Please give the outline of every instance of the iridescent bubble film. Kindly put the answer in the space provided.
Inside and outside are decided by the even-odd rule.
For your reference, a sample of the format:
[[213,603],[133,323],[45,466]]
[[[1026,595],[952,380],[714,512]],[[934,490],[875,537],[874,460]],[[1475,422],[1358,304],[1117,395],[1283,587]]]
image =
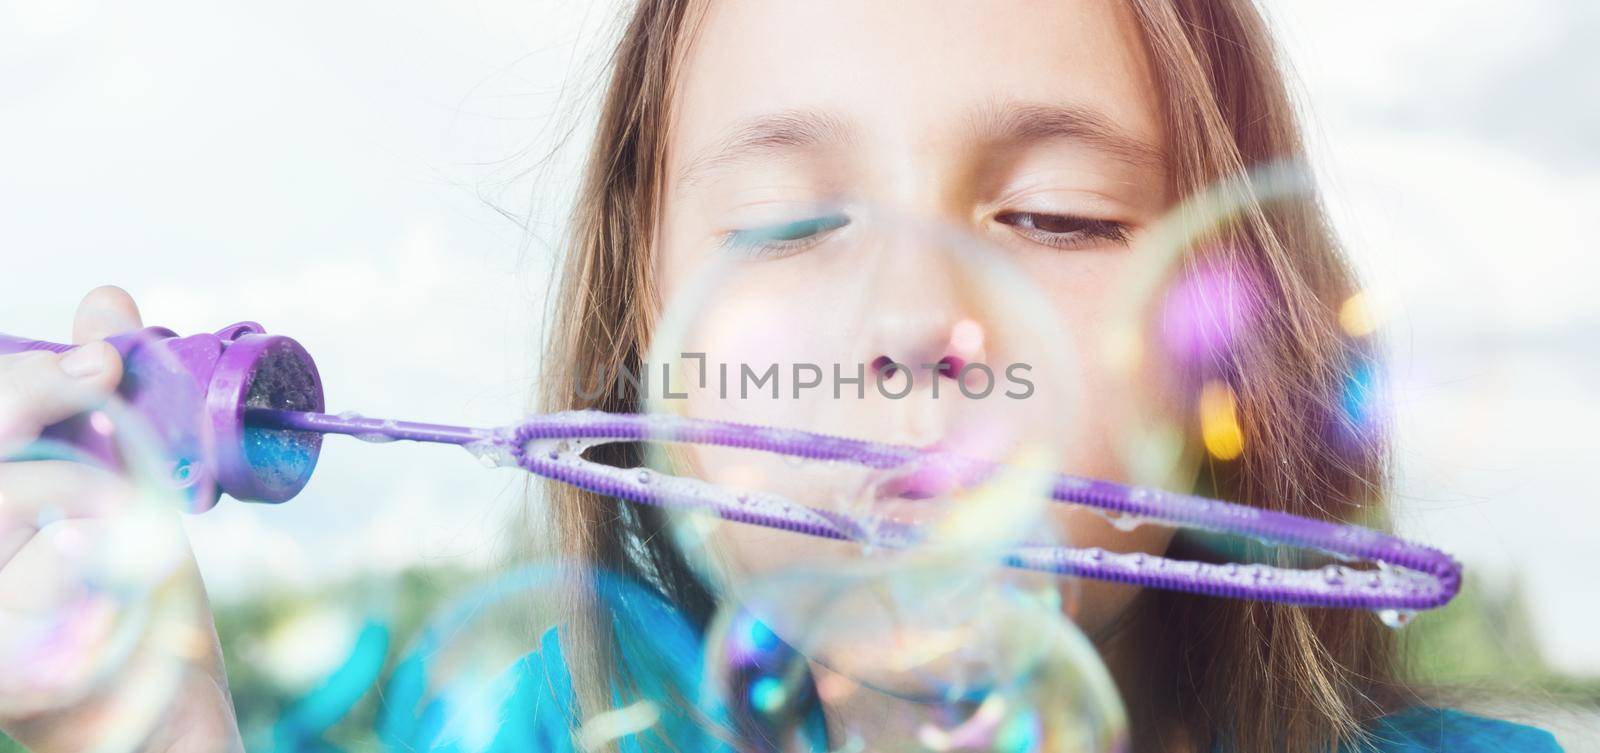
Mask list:
[[[216,640],[209,618],[204,590],[180,522],[181,511],[189,509],[191,481],[174,463],[167,439],[118,396],[53,428],[28,446],[6,449],[7,488],[0,495],[0,668],[0,723],[27,742],[44,747],[113,753],[134,750],[158,733],[186,685],[205,680]],[[66,715],[77,721],[64,727],[31,728],[30,719]]]
[[[719,592],[723,610],[707,648],[707,671],[727,708],[771,731],[778,745],[799,745],[818,734],[822,711],[850,693],[886,704],[881,728],[827,729],[831,743],[877,750],[1110,750],[1120,734],[1120,708],[1107,683],[1024,686],[1053,672],[1105,676],[1088,646],[1070,620],[1079,594],[1073,580],[1001,567],[1000,554],[1017,543],[1067,544],[1076,514],[1049,501],[1045,472],[1084,467],[1096,441],[1085,421],[1078,334],[1060,329],[1061,313],[1025,272],[1017,250],[924,217],[905,216],[880,206],[817,205],[727,234],[695,257],[673,281],[646,363],[653,382],[630,384],[651,412],[754,423],[935,450],[931,460],[887,468],[779,457],[748,450],[661,445],[650,461],[661,483],[678,473],[744,492],[743,501],[778,497],[821,512],[851,531],[846,542],[829,542],[737,524],[691,511],[671,516],[676,544]],[[1077,643],[1047,640],[1019,653],[1028,631],[1074,637]],[[962,460],[1004,463],[1001,473],[977,474]]]

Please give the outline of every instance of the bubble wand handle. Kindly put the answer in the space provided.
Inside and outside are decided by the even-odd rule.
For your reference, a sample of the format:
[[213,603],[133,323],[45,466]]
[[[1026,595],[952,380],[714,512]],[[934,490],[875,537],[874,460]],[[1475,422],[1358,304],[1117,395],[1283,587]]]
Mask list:
[[[123,374],[113,406],[97,411],[76,415],[44,429],[39,442],[25,450],[23,457],[73,457],[122,471],[135,463],[177,492],[193,512],[211,508],[224,492],[242,500],[278,503],[294,497],[309,480],[320,450],[321,434],[312,432],[289,433],[246,427],[242,414],[249,405],[320,412],[324,407],[320,377],[310,355],[292,338],[267,334],[261,325],[245,320],[210,333],[181,336],[168,328],[152,326],[106,339],[122,356]],[[0,355],[34,351],[64,353],[76,346],[0,334]],[[148,457],[128,457],[131,448],[146,450]],[[161,464],[152,470],[146,461]]]
[[327,434],[343,434],[370,441],[385,441],[404,440],[434,443],[465,445],[493,440],[498,436],[493,430],[467,427],[390,420],[348,415],[339,415],[257,408],[247,408],[244,415],[247,425],[258,428]]

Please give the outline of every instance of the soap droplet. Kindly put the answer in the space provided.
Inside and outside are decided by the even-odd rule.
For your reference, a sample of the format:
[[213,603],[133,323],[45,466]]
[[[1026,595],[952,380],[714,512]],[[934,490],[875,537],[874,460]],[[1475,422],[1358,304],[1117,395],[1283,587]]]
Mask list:
[[1123,514],[1111,514],[1108,517],[1113,526],[1120,531],[1129,532],[1133,531],[1144,524],[1145,520],[1138,516]]
[[361,414],[353,411],[347,411],[337,414],[337,417],[347,421],[362,418]]
[[1344,581],[1344,568],[1334,565],[1328,565],[1322,569],[1322,575],[1324,582],[1330,585],[1341,585]]
[[1417,612],[1412,610],[1390,609],[1377,610],[1377,614],[1381,622],[1389,628],[1398,629],[1405,627],[1416,617]]
[[481,441],[462,445],[466,450],[474,455],[484,467],[488,468],[515,465],[515,459],[504,445],[494,441]]
[[368,432],[354,435],[357,439],[365,442],[381,444],[396,441],[396,438],[387,434],[380,432]]
[[641,469],[637,475],[637,481],[641,484],[649,484],[653,482],[654,478],[654,473],[647,469]]

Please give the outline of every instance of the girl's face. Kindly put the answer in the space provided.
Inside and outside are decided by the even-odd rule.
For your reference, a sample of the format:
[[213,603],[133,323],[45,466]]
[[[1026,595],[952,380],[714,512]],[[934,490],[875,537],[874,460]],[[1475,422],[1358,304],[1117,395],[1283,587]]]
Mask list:
[[[1039,411],[1073,418],[1057,440],[1055,467],[1079,475],[1124,479],[1108,412],[1133,387],[1107,379],[1097,365],[1122,276],[1134,269],[1137,240],[1169,204],[1158,91],[1131,11],[1118,0],[874,0],[766,0],[759,2],[712,2],[682,65],[669,126],[665,196],[654,256],[657,285],[668,307],[712,270],[740,264],[740,286],[719,291],[726,314],[682,341],[713,363],[731,364],[735,392],[741,362],[759,371],[778,362],[784,399],[757,402],[692,389],[687,412],[700,416],[780,425],[913,444],[943,441],[944,423],[981,427],[986,415],[1008,426],[1038,426]],[[1003,316],[975,313],[996,291],[968,290],[931,228],[953,225],[1005,258],[1042,294],[1040,314],[1069,335],[1072,390],[1039,389],[1040,398],[1059,400],[1047,409],[992,396],[980,401],[950,400],[953,382],[945,377],[943,404],[925,400],[932,372],[918,369],[909,375],[917,391],[908,400],[856,399],[835,400],[830,374],[803,399],[789,399],[791,363],[870,364],[882,358],[905,364],[987,361],[1002,375],[1005,364],[1044,358],[1027,350],[1059,343],[1005,344]],[[740,570],[757,572],[837,556],[837,544],[758,528],[722,527],[718,542]],[[1148,526],[1125,532],[1087,511],[1059,507],[1049,513],[1072,545],[1157,553],[1166,548],[1171,532]],[[715,480],[774,489],[813,504],[828,504],[791,479],[794,469],[730,452],[700,449],[693,461]],[[876,233],[928,249],[901,256],[872,295],[860,297],[862,239]],[[1085,582],[1072,617],[1092,635],[1124,610],[1133,587]],[[781,253],[730,259],[729,237],[753,234],[787,243]],[[850,214],[856,202],[918,220],[883,234]]]

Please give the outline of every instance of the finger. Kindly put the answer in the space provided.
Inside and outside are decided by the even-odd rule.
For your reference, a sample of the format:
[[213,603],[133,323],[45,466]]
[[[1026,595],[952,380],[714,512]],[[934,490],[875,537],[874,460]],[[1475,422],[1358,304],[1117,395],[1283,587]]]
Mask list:
[[37,351],[0,357],[0,455],[36,438],[42,428],[99,405],[114,391],[122,377],[121,359],[116,350],[104,342],[92,342],[65,354]]
[[75,314],[73,328],[73,342],[80,344],[139,329],[143,326],[137,305],[129,293],[119,287],[107,285],[92,290],[82,299]]
[[131,486],[122,478],[85,464],[62,461],[38,461],[17,463],[0,463],[0,570],[43,527],[59,520],[99,517],[125,507],[133,492]]

